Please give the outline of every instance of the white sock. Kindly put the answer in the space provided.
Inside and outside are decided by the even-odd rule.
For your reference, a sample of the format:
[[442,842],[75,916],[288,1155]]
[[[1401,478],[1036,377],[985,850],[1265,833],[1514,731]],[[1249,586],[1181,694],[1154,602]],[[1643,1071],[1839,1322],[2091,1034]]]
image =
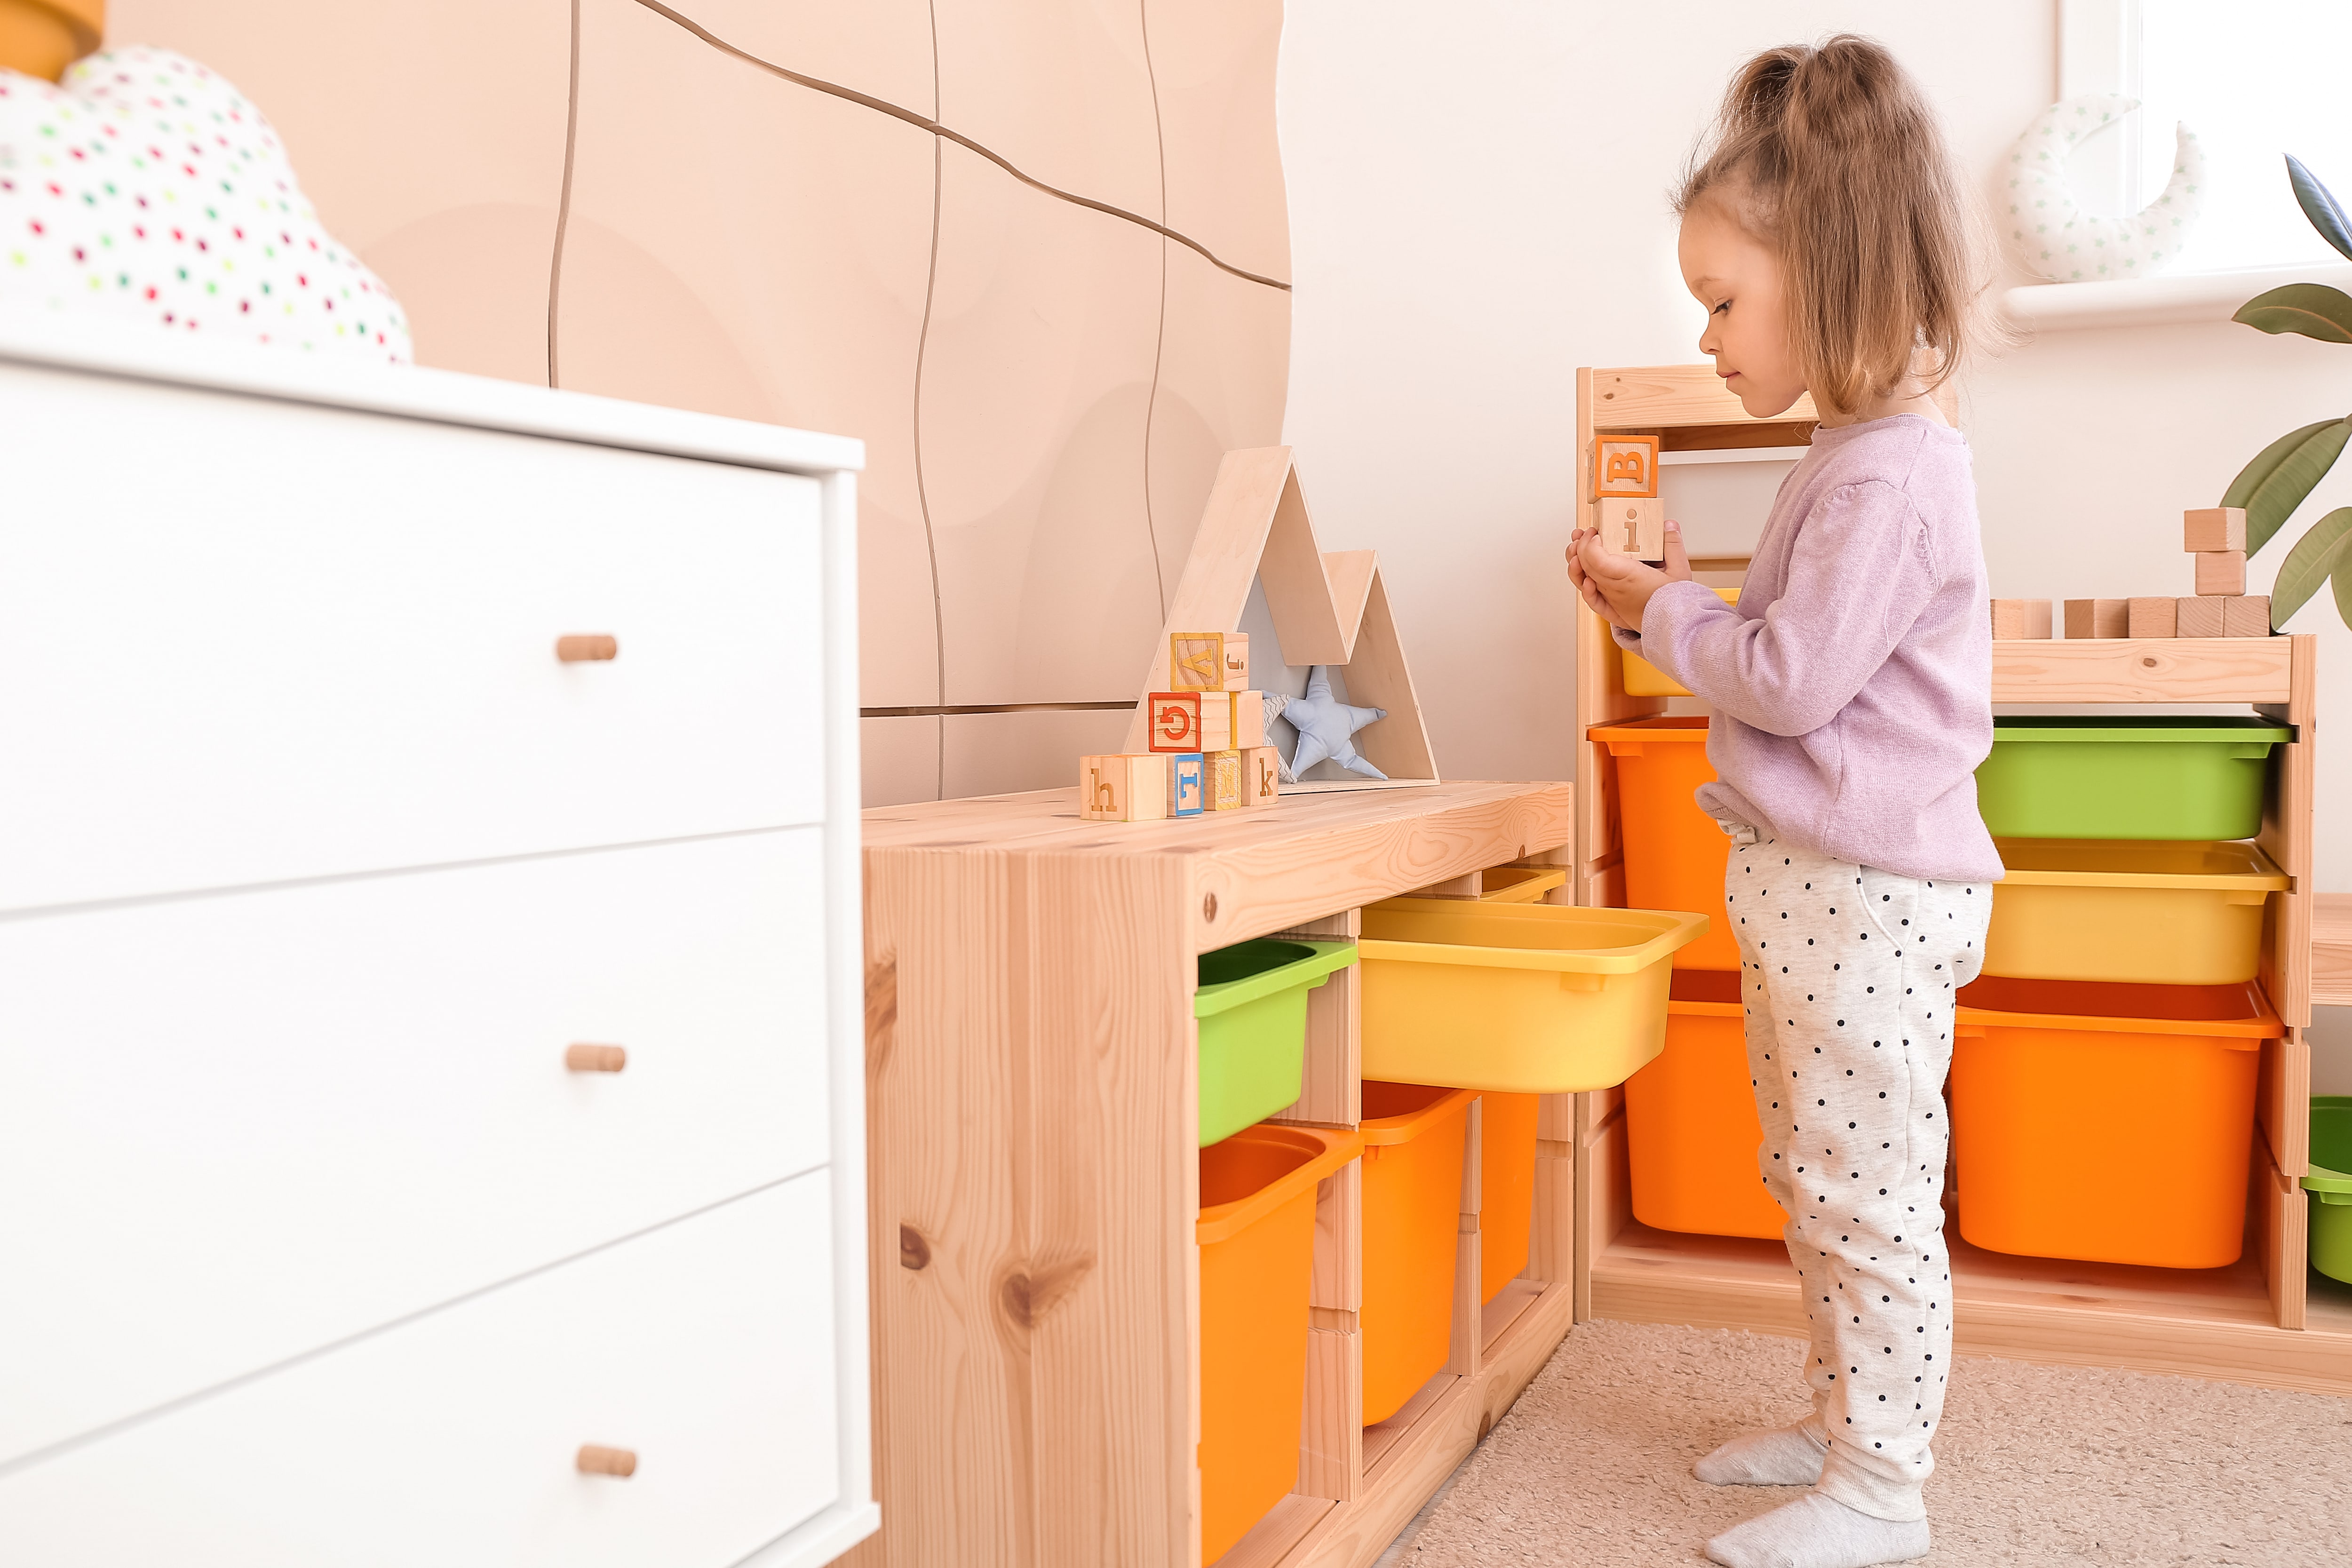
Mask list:
[[1869,1568],[1874,1564],[1906,1562],[1927,1555],[1931,1542],[1927,1521],[1894,1521],[1865,1515],[1816,1491],[1748,1521],[1707,1542],[1707,1559],[1727,1568]]
[[1812,1485],[1820,1479],[1826,1451],[1798,1425],[1738,1436],[1718,1447],[1693,1466],[1695,1477],[1710,1485]]

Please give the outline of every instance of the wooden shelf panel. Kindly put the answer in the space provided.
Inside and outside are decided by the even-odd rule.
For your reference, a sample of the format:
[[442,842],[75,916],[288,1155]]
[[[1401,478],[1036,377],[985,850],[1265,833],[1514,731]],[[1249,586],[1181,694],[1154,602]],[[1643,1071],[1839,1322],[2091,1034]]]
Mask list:
[[1993,701],[1997,703],[2284,703],[2291,700],[2294,637],[2273,637],[2266,638],[2003,639],[1993,642]]
[[2352,893],[2319,894],[2313,900],[2312,928],[2312,971],[2309,999],[2315,1005],[2352,1006]]

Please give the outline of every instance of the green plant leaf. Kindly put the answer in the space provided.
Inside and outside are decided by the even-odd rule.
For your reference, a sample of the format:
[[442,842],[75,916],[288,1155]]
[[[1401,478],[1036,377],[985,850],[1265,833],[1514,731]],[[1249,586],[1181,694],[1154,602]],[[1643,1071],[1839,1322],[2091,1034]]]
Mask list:
[[2247,553],[2255,553],[2272,538],[2331,468],[2352,435],[2352,418],[2320,421],[2292,432],[2271,444],[2244,467],[2219,504],[2247,510]]
[[2286,155],[2290,182],[2299,205],[2311,224],[2331,246],[2348,259],[2352,259],[2352,224],[2328,190],[2294,156]]
[[2340,618],[2347,627],[2352,627],[2352,544],[2339,544],[2336,553],[2339,567],[2333,574],[2333,592]]
[[2281,566],[2271,593],[2271,624],[2275,630],[2299,610],[2339,568],[2352,569],[2352,556],[2347,556],[2347,541],[2352,541],[2352,507],[2344,507],[2324,515],[2294,545]]
[[2352,343],[2352,297],[2328,285],[2295,282],[2264,292],[2242,305],[2231,319],[2268,333],[2295,333],[2324,342]]

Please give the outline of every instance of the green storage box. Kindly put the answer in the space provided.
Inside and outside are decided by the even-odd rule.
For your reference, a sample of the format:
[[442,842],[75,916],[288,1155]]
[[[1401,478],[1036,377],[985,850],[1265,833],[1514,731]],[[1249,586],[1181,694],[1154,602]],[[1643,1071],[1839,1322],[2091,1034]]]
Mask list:
[[2289,729],[2257,719],[2059,716],[1996,719],[1992,752],[1976,773],[1979,814],[1995,837],[2197,840],[2252,838],[2261,831],[2264,778],[2271,750],[2292,737]]
[[2352,1284],[2352,1097],[2315,1096],[2311,1101],[2309,1165],[2301,1185],[2312,1194],[2309,1230],[2309,1255],[2312,1265],[2328,1277]]
[[1258,939],[1199,955],[1193,1010],[1199,1026],[1199,1143],[1209,1146],[1289,1106],[1300,1098],[1307,995],[1334,972],[1357,963],[1357,947],[1350,942]]

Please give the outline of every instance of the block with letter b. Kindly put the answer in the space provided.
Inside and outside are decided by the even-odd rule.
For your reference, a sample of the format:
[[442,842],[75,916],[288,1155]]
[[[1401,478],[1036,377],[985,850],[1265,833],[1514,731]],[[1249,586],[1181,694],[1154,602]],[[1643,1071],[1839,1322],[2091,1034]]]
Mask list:
[[1595,435],[1592,447],[1591,495],[1596,500],[1613,498],[1655,498],[1658,493],[1657,473],[1660,441],[1656,436]]
[[1170,687],[1178,690],[1226,690],[1224,669],[1224,634],[1213,632],[1180,632],[1170,635]]
[[1244,749],[1240,752],[1243,788],[1241,808],[1251,809],[1270,806],[1276,804],[1280,795],[1280,760],[1278,751],[1268,745]]
[[1206,807],[1206,780],[1205,759],[1200,752],[1168,757],[1167,763],[1166,816],[1174,817],[1201,816]]
[[1082,757],[1079,763],[1080,816],[1089,820],[1123,821],[1160,820],[1167,816],[1169,795],[1167,777],[1170,758],[1158,754],[1114,754]]

